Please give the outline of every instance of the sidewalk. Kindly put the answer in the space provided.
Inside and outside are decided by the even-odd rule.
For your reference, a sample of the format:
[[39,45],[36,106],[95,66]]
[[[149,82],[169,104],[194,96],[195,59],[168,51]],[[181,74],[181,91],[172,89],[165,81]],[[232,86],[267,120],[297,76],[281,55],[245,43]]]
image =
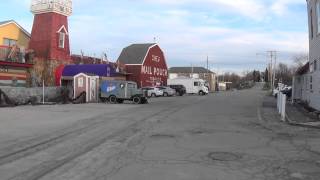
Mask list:
[[304,110],[303,109],[303,108],[298,105],[292,105],[291,103],[287,103],[286,110],[286,115],[287,115],[286,119],[289,124],[299,126],[315,128],[319,128],[320,130],[320,122],[318,118],[314,117]]
[[[319,119],[311,115],[301,107],[298,105],[293,105],[289,102],[287,102],[286,109],[286,123],[290,125],[297,126],[312,128],[316,128],[320,129],[320,123]],[[280,116],[277,111],[277,102],[276,98],[269,96],[265,96],[263,102],[263,109],[265,114],[264,119],[265,119],[269,122],[273,122],[271,121],[276,119],[280,121]]]

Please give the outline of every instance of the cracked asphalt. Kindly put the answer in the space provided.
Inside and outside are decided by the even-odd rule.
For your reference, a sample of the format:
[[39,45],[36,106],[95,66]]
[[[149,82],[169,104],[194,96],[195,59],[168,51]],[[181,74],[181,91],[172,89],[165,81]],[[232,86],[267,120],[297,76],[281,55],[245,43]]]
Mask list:
[[29,106],[0,109],[0,180],[7,180],[151,180],[300,180],[320,180],[320,130],[291,126],[280,121],[275,109],[275,101],[264,92],[259,85],[253,89],[240,91],[217,93],[206,96],[192,96],[152,99],[148,105],[137,105],[125,104],[121,105],[99,104],[40,106]]

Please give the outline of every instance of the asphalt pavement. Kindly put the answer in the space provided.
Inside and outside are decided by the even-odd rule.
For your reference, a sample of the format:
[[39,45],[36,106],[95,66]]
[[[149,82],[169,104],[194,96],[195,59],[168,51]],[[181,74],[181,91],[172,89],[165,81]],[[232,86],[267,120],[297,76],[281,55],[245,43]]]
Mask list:
[[320,130],[310,128],[290,126],[280,121],[273,104],[265,101],[266,92],[262,91],[260,85],[250,90],[216,93],[205,96],[191,96],[151,99],[149,104],[143,105],[121,104],[123,105],[101,104],[38,106],[28,106],[0,109],[0,180],[139,180],[299,180],[320,180]]

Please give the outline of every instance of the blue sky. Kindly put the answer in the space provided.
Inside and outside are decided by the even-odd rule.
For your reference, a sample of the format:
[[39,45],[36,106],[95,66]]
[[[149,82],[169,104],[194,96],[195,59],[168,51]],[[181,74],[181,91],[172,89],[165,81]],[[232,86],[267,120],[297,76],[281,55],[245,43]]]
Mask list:
[[[229,71],[241,72],[245,70],[266,68],[266,57],[256,55],[256,53],[262,53],[268,50],[279,50],[279,61],[292,63],[291,59],[294,54],[308,52],[308,38],[306,4],[306,0],[174,0],[85,0],[73,0],[73,14],[69,19],[72,53],[79,54],[82,49],[85,54],[100,57],[103,52],[107,52],[109,58],[115,61],[124,47],[132,43],[145,43],[154,41],[154,36],[165,53],[169,66],[188,66],[192,64],[196,66],[204,66],[208,54],[211,69],[218,72]],[[4,20],[13,19],[30,31],[33,23],[33,15],[29,12],[30,0],[12,0],[1,2],[0,21]]]

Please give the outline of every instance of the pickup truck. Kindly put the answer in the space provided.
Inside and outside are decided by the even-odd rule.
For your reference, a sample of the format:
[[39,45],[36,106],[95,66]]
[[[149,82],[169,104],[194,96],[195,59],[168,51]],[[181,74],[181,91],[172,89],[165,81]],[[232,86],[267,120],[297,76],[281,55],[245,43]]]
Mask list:
[[100,82],[100,100],[103,102],[108,102],[114,104],[118,103],[121,104],[126,100],[131,101],[135,104],[144,104],[148,103],[148,101],[144,91],[140,89],[137,88],[137,84],[135,82],[129,81],[113,81],[105,80]]

